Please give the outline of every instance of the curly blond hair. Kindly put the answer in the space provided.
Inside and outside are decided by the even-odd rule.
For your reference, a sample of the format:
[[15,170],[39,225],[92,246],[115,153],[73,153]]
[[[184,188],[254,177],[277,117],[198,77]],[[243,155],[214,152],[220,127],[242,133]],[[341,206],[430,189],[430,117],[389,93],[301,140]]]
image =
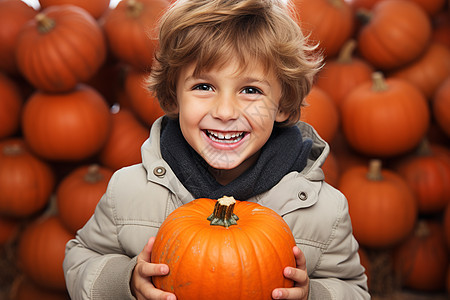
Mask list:
[[150,89],[158,99],[162,108],[168,116],[177,117],[176,85],[180,69],[192,63],[196,63],[195,75],[215,67],[221,67],[232,58],[237,58],[243,70],[250,67],[252,62],[261,62],[266,70],[273,70],[281,84],[282,92],[279,109],[290,116],[282,125],[293,125],[300,119],[301,107],[313,84],[313,77],[320,67],[322,59],[318,54],[315,46],[309,44],[297,22],[294,6],[281,0],[178,0],[170,6],[168,10],[162,17],[159,24],[159,47],[155,54],[155,61],[148,81]]

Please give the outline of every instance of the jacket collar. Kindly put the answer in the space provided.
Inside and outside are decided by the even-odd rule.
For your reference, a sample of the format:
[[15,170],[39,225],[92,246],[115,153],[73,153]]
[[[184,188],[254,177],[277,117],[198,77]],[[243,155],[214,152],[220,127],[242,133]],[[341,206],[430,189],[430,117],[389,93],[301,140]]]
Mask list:
[[[305,138],[310,138],[313,142],[311,153],[307,165],[301,173],[293,172],[288,174],[275,186],[270,190],[249,200],[249,201],[256,202],[272,209],[281,215],[297,209],[312,206],[317,200],[318,192],[324,178],[324,174],[321,168],[329,152],[329,146],[317,133],[310,125],[300,121],[297,125]],[[150,132],[150,136],[144,143],[141,148],[142,156],[142,163],[147,172],[147,179],[152,182],[163,186],[169,189],[181,202],[181,204],[185,204],[195,199],[176,177],[174,173],[163,159],[160,150],[160,135],[162,124],[164,117],[161,117],[154,122]]]

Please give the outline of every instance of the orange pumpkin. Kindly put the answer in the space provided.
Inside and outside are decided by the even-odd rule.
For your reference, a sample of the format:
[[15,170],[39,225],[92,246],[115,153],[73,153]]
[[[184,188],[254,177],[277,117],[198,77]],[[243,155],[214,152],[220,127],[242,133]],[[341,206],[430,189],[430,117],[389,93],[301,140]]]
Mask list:
[[19,31],[24,24],[35,16],[37,12],[23,1],[11,0],[2,0],[0,3],[0,57],[0,71],[4,71],[11,74],[17,74],[18,70],[15,58],[15,49]]
[[43,10],[23,26],[19,34],[16,46],[16,57],[18,66],[24,77],[38,89],[51,92],[63,92],[72,90],[78,83],[86,81],[92,77],[103,63],[106,56],[106,45],[102,31],[95,19],[84,10],[78,7],[70,5],[54,5]]
[[42,287],[37,285],[31,280],[25,276],[20,276],[15,279],[12,286],[9,300],[27,300],[31,299],[40,300],[69,300],[70,298],[67,291],[56,291]]
[[376,71],[373,75],[373,82],[367,82],[360,85],[347,96],[341,104],[342,122],[342,129],[349,144],[358,151],[366,155],[388,157],[402,154],[412,149],[418,145],[426,133],[429,125],[430,115],[427,101],[421,92],[407,81],[393,78],[384,79],[383,74]]
[[111,132],[106,143],[100,152],[99,155],[100,162],[113,170],[117,170],[123,167],[142,162],[141,161],[141,147],[144,142],[149,136],[149,130],[136,120],[135,117],[129,110],[121,109],[118,111],[112,113],[112,127]]
[[320,42],[319,48],[324,51],[325,57],[332,57],[337,54],[345,42],[353,35],[354,27],[354,20],[351,8],[347,2],[343,0],[294,0],[293,3],[296,8],[300,25],[305,35],[310,35],[310,39],[315,43]]
[[433,115],[437,123],[447,136],[450,137],[450,75],[438,88],[434,97],[432,100],[432,109]]
[[423,55],[410,64],[390,74],[389,76],[404,79],[408,81],[421,90],[428,99],[431,100],[439,86],[444,82],[446,78],[450,77],[450,49],[438,43],[431,43]]
[[429,16],[433,16],[437,14],[443,10],[446,4],[446,0],[409,0],[413,2],[414,2],[420,6],[424,11],[426,11]]
[[450,203],[448,203],[444,211],[443,219],[443,223],[445,236],[446,243],[449,250],[450,252]]
[[0,217],[0,246],[4,246],[6,244],[10,242],[14,239],[18,232],[20,223],[18,220],[1,216]]
[[62,265],[65,254],[65,246],[68,241],[74,237],[65,229],[60,220],[55,216],[43,216],[28,225],[22,233],[19,241],[17,253],[20,269],[31,279],[37,284],[43,287],[58,290],[64,291],[66,288]]
[[195,200],[177,209],[169,215],[160,228],[152,250],[151,261],[155,263],[165,263],[169,265],[170,275],[152,278],[155,286],[161,289],[174,292],[178,299],[270,299],[273,289],[279,287],[292,287],[294,283],[283,276],[283,269],[287,266],[295,267],[295,261],[292,250],[295,241],[289,228],[282,218],[272,210],[255,203],[236,201],[231,197],[225,197],[216,201],[204,198]]
[[78,229],[82,228],[94,212],[98,202],[106,190],[109,180],[114,172],[108,168],[102,167],[96,164],[88,165],[79,166],[64,178],[59,185],[56,192],[58,211],[62,222],[71,233],[75,234]]
[[108,106],[102,96],[89,86],[80,84],[73,92],[61,93],[48,93],[37,91],[26,102],[23,112],[22,126],[24,137],[34,152],[47,159],[62,161],[68,160],[75,161],[85,159],[99,152],[107,140],[111,126],[111,118]]
[[375,4],[370,13],[359,11],[360,18],[364,19],[363,24],[358,33],[358,44],[361,55],[377,68],[383,70],[389,70],[403,66],[417,59],[425,50],[430,40],[432,31],[431,23],[429,18],[425,11],[417,4],[409,1],[399,0],[384,0]]
[[310,92],[305,99],[306,106],[302,108],[301,121],[311,124],[325,141],[330,142],[334,138],[339,127],[339,112],[337,107],[333,100],[329,97],[327,93],[314,85]]
[[439,14],[433,18],[434,24],[432,35],[432,41],[435,42],[439,43],[445,46],[450,50],[450,17],[448,12],[447,11],[443,11],[443,12]]
[[132,69],[127,72],[125,83],[125,92],[128,97],[129,103],[132,110],[146,125],[151,126],[155,120],[164,114],[164,112],[160,106],[158,100],[152,94],[148,89],[145,81],[150,73],[144,72],[140,72]]
[[323,171],[325,175],[325,180],[330,184],[335,187],[337,187],[339,182],[340,172],[340,166],[338,161],[334,153],[330,152],[323,165],[322,166]]
[[423,291],[440,291],[445,288],[446,280],[447,268],[449,264],[449,256],[446,247],[442,227],[439,223],[430,221],[420,220],[417,224],[414,234],[410,237],[396,249],[395,258],[395,269],[401,280],[403,286],[411,289]]
[[82,8],[85,10],[96,19],[97,19],[105,13],[109,6],[111,0],[94,0],[96,1],[88,0],[39,0],[40,6],[44,9],[50,6],[59,5],[74,5]]
[[441,212],[450,201],[450,164],[444,160],[438,155],[434,155],[427,141],[423,141],[420,151],[415,155],[406,158],[397,165],[397,169],[399,173],[407,182],[415,194],[418,201],[418,208],[420,213],[428,214]]
[[22,139],[8,139],[0,142],[0,214],[6,216],[21,218],[28,217],[42,210],[48,202],[51,194],[55,185],[55,179],[51,168],[45,163],[28,151],[27,147]]
[[353,52],[356,45],[355,40],[349,40],[342,48],[337,58],[327,60],[324,67],[317,76],[315,85],[320,88],[328,94],[336,104],[339,107],[344,98],[355,88],[359,85],[371,79],[371,75],[374,71],[372,66],[364,60],[358,57],[353,56]]
[[403,178],[395,172],[382,168],[380,160],[371,160],[369,167],[364,167],[358,166],[347,170],[341,176],[339,188],[348,199],[349,208],[349,212],[352,222],[355,238],[364,246],[376,248],[383,248],[390,247],[399,243],[409,235],[414,227],[417,216],[417,204],[413,193]]
[[11,136],[17,131],[19,127],[22,108],[22,97],[19,91],[18,87],[15,82],[5,75],[0,72],[0,139]]
[[104,21],[103,26],[109,47],[113,55],[120,60],[138,69],[149,71],[153,60],[153,56],[156,45],[156,39],[157,35],[156,26],[158,20],[164,10],[168,8],[169,4],[168,0],[123,0],[113,9],[108,12],[104,17]]

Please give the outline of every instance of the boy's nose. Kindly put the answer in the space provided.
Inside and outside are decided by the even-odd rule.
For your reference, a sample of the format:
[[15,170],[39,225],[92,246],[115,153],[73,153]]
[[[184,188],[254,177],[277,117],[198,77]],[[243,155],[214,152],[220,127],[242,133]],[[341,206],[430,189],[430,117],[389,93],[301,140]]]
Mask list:
[[231,96],[224,96],[222,97],[218,97],[218,98],[215,102],[214,108],[212,110],[212,116],[223,121],[226,121],[236,119],[239,117],[239,108],[238,108],[236,100]]

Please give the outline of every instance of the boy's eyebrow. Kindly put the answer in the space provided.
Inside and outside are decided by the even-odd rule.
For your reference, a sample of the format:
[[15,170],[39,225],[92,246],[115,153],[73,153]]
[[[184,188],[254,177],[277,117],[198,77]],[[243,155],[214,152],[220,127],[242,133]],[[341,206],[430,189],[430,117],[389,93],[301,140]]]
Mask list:
[[[248,76],[246,77],[242,77],[242,81],[249,83],[256,83],[265,85],[268,87],[272,86],[268,83],[270,82],[264,79],[256,78]],[[212,80],[213,78],[213,76],[211,76],[205,73],[202,73],[196,76],[193,74],[190,75],[186,77],[185,82],[188,82],[192,80]]]

